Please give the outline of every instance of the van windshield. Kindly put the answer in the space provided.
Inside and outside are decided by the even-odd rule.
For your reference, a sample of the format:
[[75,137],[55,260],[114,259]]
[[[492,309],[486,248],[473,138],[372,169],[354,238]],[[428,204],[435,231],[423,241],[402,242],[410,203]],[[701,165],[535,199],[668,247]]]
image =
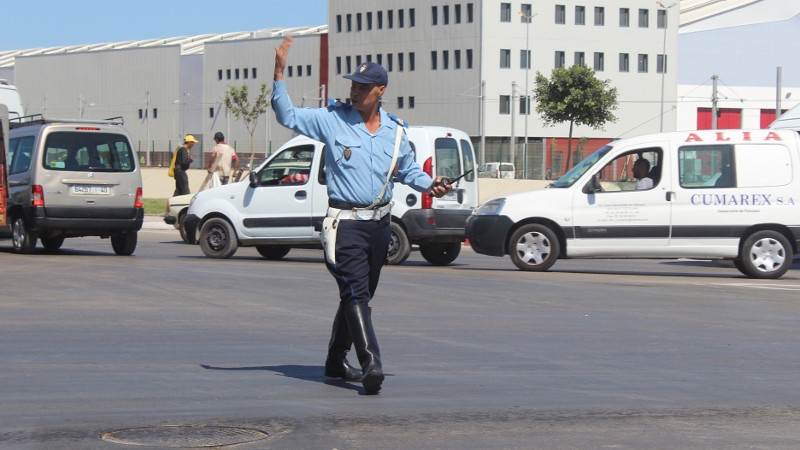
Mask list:
[[554,182],[550,187],[557,188],[566,188],[571,186],[580,178],[605,155],[614,147],[608,145],[599,149],[588,157],[581,161],[569,171]]

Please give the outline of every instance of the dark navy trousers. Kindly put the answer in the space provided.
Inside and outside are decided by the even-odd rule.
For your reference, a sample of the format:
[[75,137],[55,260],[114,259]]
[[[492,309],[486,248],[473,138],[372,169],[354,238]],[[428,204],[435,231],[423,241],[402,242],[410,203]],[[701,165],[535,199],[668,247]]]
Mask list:
[[328,269],[337,281],[339,288],[341,305],[346,307],[353,302],[367,304],[372,298],[377,288],[382,267],[386,264],[390,235],[390,215],[388,214],[379,221],[367,220],[339,220],[336,242],[336,264],[332,265],[326,262]]

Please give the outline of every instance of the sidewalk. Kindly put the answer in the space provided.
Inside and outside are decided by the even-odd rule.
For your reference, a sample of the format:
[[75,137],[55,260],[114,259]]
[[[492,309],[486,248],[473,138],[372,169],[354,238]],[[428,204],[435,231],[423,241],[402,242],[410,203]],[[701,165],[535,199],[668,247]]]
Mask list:
[[163,216],[159,215],[145,215],[142,227],[142,229],[168,230],[172,230],[177,232],[173,225],[166,224],[163,220]]

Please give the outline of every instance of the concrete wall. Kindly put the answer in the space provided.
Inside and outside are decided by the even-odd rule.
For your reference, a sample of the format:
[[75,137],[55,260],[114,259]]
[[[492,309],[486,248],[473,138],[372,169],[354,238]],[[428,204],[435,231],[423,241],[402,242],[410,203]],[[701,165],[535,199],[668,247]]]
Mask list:
[[[479,182],[479,196],[481,202],[493,197],[511,193],[543,188],[551,181],[533,180],[517,180],[491,179],[481,178]],[[167,175],[167,168],[148,168],[142,168],[144,198],[153,199],[172,197],[175,187],[174,179]],[[189,182],[192,192],[197,192],[207,175],[206,170],[190,169],[187,173],[189,177]]]

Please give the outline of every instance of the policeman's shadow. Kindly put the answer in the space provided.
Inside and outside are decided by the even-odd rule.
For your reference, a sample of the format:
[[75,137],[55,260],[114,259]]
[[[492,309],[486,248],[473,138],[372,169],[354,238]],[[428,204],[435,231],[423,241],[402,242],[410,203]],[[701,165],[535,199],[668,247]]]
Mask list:
[[199,364],[203,369],[210,370],[235,371],[253,371],[262,370],[275,372],[280,375],[307,381],[323,383],[329,385],[357,391],[362,391],[361,385],[355,385],[338,378],[329,378],[322,375],[324,371],[324,366],[294,365],[257,366],[247,367],[220,367],[203,364]]

